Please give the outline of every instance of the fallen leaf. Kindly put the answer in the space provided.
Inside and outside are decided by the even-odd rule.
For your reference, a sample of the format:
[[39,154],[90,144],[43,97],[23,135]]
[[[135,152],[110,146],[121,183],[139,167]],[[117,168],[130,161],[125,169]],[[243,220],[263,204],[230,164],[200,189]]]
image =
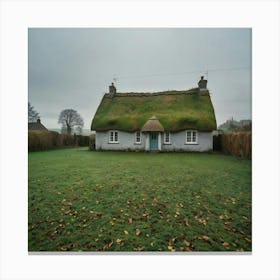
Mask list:
[[205,241],[208,241],[210,238],[207,236],[205,235],[201,238]]
[[105,245],[105,247],[104,245],[102,249],[105,250],[106,250],[112,246],[113,245],[113,241],[112,241],[108,244]]
[[186,218],[184,219],[185,223],[186,226],[190,226],[188,222],[188,219]]
[[173,252],[176,250],[170,245],[168,247],[168,251],[169,250]]
[[128,218],[128,221],[131,225],[132,223],[132,218]]
[[184,239],[184,244],[187,248],[188,247],[190,246],[190,242],[189,242],[185,240]]
[[125,235],[128,235],[129,234],[127,230],[124,231]]
[[141,233],[142,232],[138,229],[136,229],[135,233],[138,237]]
[[141,251],[145,248],[143,247],[138,247],[133,249],[135,250],[133,251]]
[[228,247],[229,245],[229,243],[225,242],[224,241],[222,245],[225,247]]
[[65,246],[63,246],[59,248],[61,249],[59,250],[63,251],[67,251],[69,249]]
[[122,239],[118,239],[116,240],[117,244],[121,244],[123,240]]

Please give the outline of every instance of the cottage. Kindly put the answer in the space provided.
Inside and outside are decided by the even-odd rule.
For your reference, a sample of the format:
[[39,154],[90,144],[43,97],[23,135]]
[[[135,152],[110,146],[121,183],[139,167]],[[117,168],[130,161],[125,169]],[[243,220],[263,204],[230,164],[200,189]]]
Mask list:
[[29,122],[28,125],[28,130],[39,130],[48,131],[48,129],[42,124],[40,119],[36,119],[38,120],[35,122]]
[[118,93],[113,83],[109,86],[109,93],[105,94],[100,104],[92,121],[91,130],[96,131],[96,150],[132,150],[155,151],[208,151],[213,149],[213,140],[212,133],[216,128],[216,120],[213,107],[207,86],[207,81],[202,76],[197,87],[189,90],[177,91],[169,91],[150,93]]

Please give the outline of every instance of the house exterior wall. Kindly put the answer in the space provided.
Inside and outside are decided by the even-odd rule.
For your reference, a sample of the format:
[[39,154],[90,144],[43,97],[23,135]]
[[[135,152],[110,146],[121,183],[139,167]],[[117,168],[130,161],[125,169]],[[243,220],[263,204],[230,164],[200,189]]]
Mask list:
[[136,144],[135,141],[135,133],[126,132],[122,131],[118,131],[118,143],[109,143],[109,132],[107,131],[105,132],[96,132],[96,150],[145,150],[145,141],[143,133],[142,134],[141,140],[141,144]]
[[162,151],[191,151],[204,152],[213,150],[213,139],[212,132],[199,132],[198,130],[197,139],[198,139],[197,144],[186,144],[186,130],[170,134],[170,144],[164,144],[163,139],[163,133],[162,136]]
[[[163,133],[160,133],[160,136],[158,138],[159,150],[166,151],[193,151],[204,152],[213,150],[213,139],[212,132],[198,132],[197,137],[198,141],[197,144],[186,144],[186,131],[180,131],[182,132],[170,133],[170,144],[164,144]],[[135,133],[126,132],[118,131],[118,143],[109,143],[109,132],[107,131],[105,132],[96,132],[96,150],[144,150],[148,151],[150,143],[149,140],[149,133],[141,133],[141,144],[135,144]]]

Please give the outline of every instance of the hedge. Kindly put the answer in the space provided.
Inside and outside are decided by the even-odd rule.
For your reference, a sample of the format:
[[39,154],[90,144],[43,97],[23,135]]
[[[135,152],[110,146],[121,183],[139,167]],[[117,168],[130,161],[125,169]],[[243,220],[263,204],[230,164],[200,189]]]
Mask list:
[[54,149],[66,147],[77,146],[89,146],[89,136],[78,135],[74,135],[60,134],[58,132],[48,131],[39,131],[33,130],[35,131],[28,131],[28,151],[38,151]]

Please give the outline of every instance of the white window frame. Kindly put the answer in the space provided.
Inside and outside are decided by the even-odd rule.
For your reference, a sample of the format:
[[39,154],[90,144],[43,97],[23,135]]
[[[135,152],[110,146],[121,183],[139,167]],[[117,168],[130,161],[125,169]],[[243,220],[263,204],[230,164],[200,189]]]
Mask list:
[[[194,130],[187,130],[186,133],[185,144],[198,144],[198,131]],[[188,141],[188,133],[190,133],[190,137],[191,139],[192,140]],[[195,134],[195,141],[193,141],[194,137]]]
[[114,144],[119,143],[119,132],[114,130],[110,131],[109,132],[109,142],[110,144]]
[[[169,131],[165,131],[167,132],[164,132],[163,139],[163,143],[166,144],[171,144],[171,133]],[[166,137],[168,133],[168,141],[166,141]]]
[[[141,131],[136,131],[135,134],[135,144],[141,144],[142,140],[142,138]],[[139,137],[139,142],[138,140]],[[138,134],[140,135],[137,135]]]

